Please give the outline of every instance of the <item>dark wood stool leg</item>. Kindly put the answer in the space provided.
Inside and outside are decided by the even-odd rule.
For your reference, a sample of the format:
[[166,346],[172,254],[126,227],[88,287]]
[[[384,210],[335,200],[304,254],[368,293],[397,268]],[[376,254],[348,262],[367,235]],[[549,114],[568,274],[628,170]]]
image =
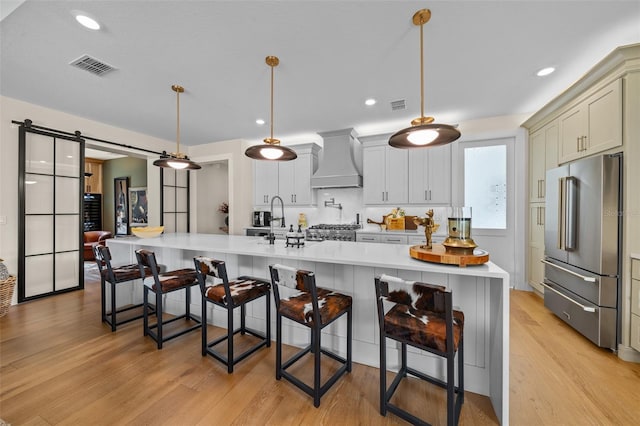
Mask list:
[[464,344],[463,342],[464,340],[462,335],[459,342],[458,351],[458,376],[459,374],[458,381],[458,387],[461,394],[461,403],[464,402],[464,353],[463,348]]
[[157,344],[157,349],[162,349],[163,341],[163,326],[162,328],[163,321],[162,294],[161,292],[156,290],[155,295],[156,293],[156,312],[157,326],[156,330]]
[[[148,320],[149,313],[148,292],[149,290],[147,286],[143,286],[143,335],[146,336],[148,335],[149,325],[149,318]],[[156,305],[156,309],[157,311],[157,307]]]
[[102,321],[106,323],[106,287],[106,283],[104,277],[101,277],[101,313]]
[[116,284],[114,283],[110,283],[111,293],[111,329],[113,333],[116,329],[116,292],[115,287],[116,289]]
[[207,350],[207,330],[208,332],[207,323],[207,302],[205,297],[202,297],[201,304],[202,331],[201,336],[202,334],[202,343],[201,341],[202,349],[202,356],[206,356]]
[[186,294],[185,295],[185,320],[188,321],[190,320],[190,311],[191,291],[191,287],[186,287],[185,290]]
[[455,423],[455,360],[455,352],[451,351],[447,357],[447,383],[446,387],[447,393],[447,422],[448,426],[453,426]]
[[266,299],[266,339],[267,341],[266,346],[269,347],[271,346],[271,326],[270,317],[271,319],[270,310],[270,292],[267,292],[265,299]]
[[245,324],[246,308],[244,302],[241,306],[241,334],[244,335],[245,333]]
[[282,333],[281,326],[282,318],[280,314],[276,312],[276,379],[280,380],[282,376]]
[[347,313],[347,368],[347,372],[352,372],[352,308],[350,307]]
[[[232,304],[227,304],[227,315],[228,319],[227,330],[227,347],[228,345],[227,354],[227,360],[228,374],[233,373],[234,361],[234,327],[233,314],[234,308]],[[241,312],[244,313],[244,304],[241,307]]]
[[320,404],[320,384],[321,380],[320,361],[321,354],[320,345],[320,328],[319,324],[315,324],[311,329],[312,337],[312,343],[314,355],[314,406],[317,408]]
[[386,338],[383,334],[380,337],[380,371],[380,415],[386,416],[387,411],[386,402],[386,343]]

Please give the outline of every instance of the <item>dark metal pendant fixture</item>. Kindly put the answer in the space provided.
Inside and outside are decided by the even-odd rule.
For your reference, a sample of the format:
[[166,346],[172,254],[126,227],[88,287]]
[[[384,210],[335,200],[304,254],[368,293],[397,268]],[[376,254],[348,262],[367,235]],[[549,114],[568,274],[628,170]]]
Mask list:
[[273,139],[273,117],[274,69],[279,63],[279,59],[275,56],[267,56],[265,61],[271,68],[271,102],[270,137],[263,140],[265,144],[251,146],[245,151],[245,155],[253,159],[259,160],[278,161],[289,161],[297,158],[296,152],[289,148],[280,145],[280,139]]
[[183,169],[194,170],[201,169],[201,166],[191,160],[184,154],[180,152],[180,110],[179,95],[184,92],[184,88],[179,85],[172,85],[171,88],[176,93],[177,99],[177,149],[175,153],[168,154],[164,150],[160,159],[156,160],[153,164],[160,167],[178,169]]
[[425,117],[424,112],[424,70],[423,47],[423,26],[430,20],[431,14],[430,9],[423,9],[416,12],[413,16],[413,24],[420,26],[420,58],[421,66],[420,70],[421,92],[421,116],[413,120],[410,127],[401,130],[392,135],[389,140],[389,145],[396,148],[418,148],[431,147],[443,145],[453,142],[459,138],[461,134],[455,127],[450,125],[433,123],[434,117]]

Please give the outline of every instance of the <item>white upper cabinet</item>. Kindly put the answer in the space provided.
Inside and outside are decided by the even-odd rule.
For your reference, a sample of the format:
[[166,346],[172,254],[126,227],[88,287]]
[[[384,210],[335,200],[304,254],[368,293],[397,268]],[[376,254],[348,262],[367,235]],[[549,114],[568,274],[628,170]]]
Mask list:
[[546,171],[557,166],[558,162],[557,158],[558,144],[558,121],[554,120],[530,135],[529,142],[529,176],[530,180],[529,185],[530,202],[545,202],[545,179]]
[[273,196],[278,195],[282,198],[285,206],[309,206],[315,204],[314,192],[311,188],[311,178],[317,167],[317,154],[320,148],[316,143],[293,146],[298,156],[296,160],[283,162],[254,160],[254,206],[269,206]]
[[254,205],[268,205],[272,197],[278,194],[278,171],[279,173],[278,162],[254,160]]
[[617,79],[594,93],[581,102],[570,108],[559,116],[560,137],[559,148],[560,163],[563,163],[604,151],[622,145],[622,79]]
[[409,180],[408,182],[409,198],[409,204],[443,204],[447,205],[451,203],[451,144],[434,148],[415,149],[408,151],[408,158]]
[[407,204],[408,200],[408,151],[390,147],[387,143],[388,138],[383,138],[370,143],[363,141],[363,199],[365,205],[382,205],[386,204],[397,205]]

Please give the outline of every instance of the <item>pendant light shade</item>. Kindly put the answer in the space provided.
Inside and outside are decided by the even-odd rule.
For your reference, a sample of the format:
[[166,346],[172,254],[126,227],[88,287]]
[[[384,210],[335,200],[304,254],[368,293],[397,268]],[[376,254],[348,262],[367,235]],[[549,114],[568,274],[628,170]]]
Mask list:
[[245,151],[245,155],[253,159],[259,160],[276,161],[289,161],[297,158],[296,152],[289,148],[280,145],[280,140],[273,138],[273,121],[274,110],[273,106],[274,90],[274,67],[279,64],[279,59],[275,56],[266,56],[265,63],[271,67],[271,102],[270,107],[271,111],[270,128],[270,137],[263,140],[265,144],[251,146]]
[[396,148],[412,148],[433,147],[450,143],[458,139],[462,135],[455,127],[450,125],[433,123],[434,117],[425,117],[424,112],[424,70],[423,47],[423,26],[430,20],[431,14],[430,9],[423,9],[416,12],[413,17],[413,24],[420,26],[420,60],[421,66],[420,70],[421,92],[421,116],[413,120],[410,127],[401,130],[392,135],[389,140],[389,145]]
[[184,92],[184,88],[179,85],[172,85],[171,87],[174,92],[176,92],[177,100],[177,149],[175,153],[168,154],[164,150],[160,159],[154,161],[153,165],[165,168],[196,170],[201,168],[201,166],[191,160],[184,154],[180,152],[180,110],[179,95]]

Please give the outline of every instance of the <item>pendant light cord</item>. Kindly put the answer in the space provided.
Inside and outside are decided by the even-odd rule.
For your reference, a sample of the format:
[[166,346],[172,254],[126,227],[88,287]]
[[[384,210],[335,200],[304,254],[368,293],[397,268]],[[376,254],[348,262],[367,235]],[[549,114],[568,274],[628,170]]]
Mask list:
[[273,136],[274,132],[273,133],[274,113],[274,65],[271,65],[271,96],[270,103],[271,101],[270,107],[271,111],[270,126],[270,136],[271,140],[273,140]]
[[420,94],[421,98],[421,118],[425,117],[424,116],[424,70],[423,47],[423,31],[424,23],[421,23],[420,28],[420,61],[421,65],[420,70],[420,76],[421,90]]
[[177,154],[181,153],[180,152],[180,101],[179,99],[180,95],[180,91],[176,89],[177,99],[177,134],[176,139],[177,137]]

